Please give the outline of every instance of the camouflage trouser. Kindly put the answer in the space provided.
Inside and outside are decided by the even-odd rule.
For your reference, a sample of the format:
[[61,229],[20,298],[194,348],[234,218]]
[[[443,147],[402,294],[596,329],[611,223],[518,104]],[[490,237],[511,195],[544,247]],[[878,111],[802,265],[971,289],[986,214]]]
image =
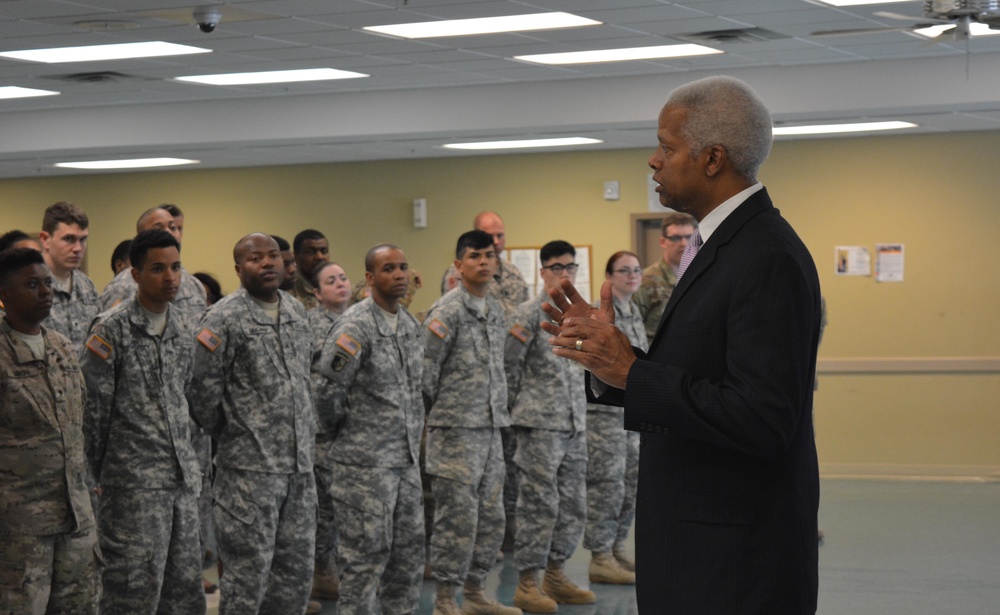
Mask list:
[[127,613],[131,615],[192,615],[205,613],[206,605],[202,582],[197,491],[190,488],[162,489],[143,489],[104,487],[100,500],[99,532],[101,545],[107,564],[103,577],[102,613]]
[[316,484],[318,503],[315,554],[315,573],[330,576],[334,575],[336,570],[335,560],[339,542],[333,498],[331,493],[332,485],[332,472],[330,468],[314,465],[314,472]]
[[482,582],[495,564],[498,550],[502,541],[505,521],[502,500],[505,470],[501,437],[498,427],[476,429],[429,427],[427,441],[427,472],[432,475],[432,488],[436,505],[430,545],[430,563],[436,582],[457,585],[464,583],[467,576]]
[[192,442],[199,464],[202,476],[201,487],[201,492],[198,499],[198,505],[200,548],[202,555],[207,549],[208,538],[212,532],[212,509],[213,505],[212,486],[213,471],[212,448],[212,440],[210,436],[203,433],[196,423],[191,423]]
[[220,615],[289,615],[304,613],[311,591],[315,543],[317,498],[313,472],[273,474],[217,467],[214,488],[215,505],[213,519],[223,571],[220,581]]
[[587,447],[588,451],[587,490],[588,511],[584,543],[585,548],[597,553],[611,552],[614,544],[625,540],[635,516],[636,491],[638,478],[639,433],[624,431],[624,416],[622,412],[591,412],[587,413]]
[[338,561],[341,574],[340,596],[338,606],[338,615],[371,615],[376,612],[376,602],[380,603],[384,614],[403,615],[416,612],[420,596],[425,558],[422,492],[419,470],[416,465],[404,468],[381,468],[334,464],[331,492],[334,500],[340,538]]
[[503,427],[501,431],[506,472],[503,494],[503,502],[507,525],[509,529],[509,533],[513,535],[516,517],[517,491],[517,466],[514,458],[516,453],[517,441],[514,427]]
[[544,568],[549,560],[559,563],[566,561],[574,552],[583,532],[586,515],[586,493],[587,447],[585,434],[551,430],[516,427],[517,445],[516,459],[518,472],[517,530],[515,544],[515,566],[519,571]]
[[51,614],[97,615],[100,592],[100,579],[103,562],[99,547],[96,527],[92,525],[86,529],[48,536],[0,535],[0,615],[37,615]]

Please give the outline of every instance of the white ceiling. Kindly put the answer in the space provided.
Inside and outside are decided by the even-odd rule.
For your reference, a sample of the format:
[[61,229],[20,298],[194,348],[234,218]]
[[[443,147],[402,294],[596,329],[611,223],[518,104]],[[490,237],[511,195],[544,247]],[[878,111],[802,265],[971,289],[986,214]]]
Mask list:
[[[218,3],[223,16],[214,34],[202,34],[190,16],[196,5],[184,0],[0,0],[0,50],[158,40],[209,47],[214,53],[153,59],[51,65],[0,59],[0,85],[60,90],[61,96],[0,101],[0,178],[81,173],[52,167],[55,162],[103,158],[176,156],[201,160],[203,168],[468,155],[440,147],[445,142],[544,136],[589,136],[606,143],[577,149],[649,147],[654,141],[655,115],[670,88],[708,74],[729,74],[747,80],[771,106],[776,123],[899,118],[920,124],[910,132],[1000,130],[1000,36],[980,37],[966,43],[927,45],[926,39],[902,30],[847,36],[813,36],[813,31],[904,26],[908,23],[874,15],[876,11],[904,12],[920,23],[921,1],[837,9],[813,0],[381,0],[247,0]],[[407,41],[366,33],[363,26],[566,10],[604,23],[594,27],[524,33]],[[726,54],[694,58],[554,67],[512,61],[513,55],[680,43],[696,32],[750,29],[767,31],[758,41],[708,42]],[[371,74],[370,78],[296,84],[220,87],[175,82],[173,76],[316,67],[344,69]],[[128,29],[89,30],[82,22],[128,22]],[[97,82],[70,75],[116,72]]]

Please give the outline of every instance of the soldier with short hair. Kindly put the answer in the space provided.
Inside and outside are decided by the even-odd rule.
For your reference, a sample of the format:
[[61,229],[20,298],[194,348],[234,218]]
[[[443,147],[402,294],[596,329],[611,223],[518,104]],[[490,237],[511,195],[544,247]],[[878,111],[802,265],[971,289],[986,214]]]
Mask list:
[[[585,382],[583,369],[575,363],[554,355],[548,341],[551,336],[539,324],[548,319],[541,307],[550,298],[544,291],[535,298],[524,302],[512,316],[505,354],[509,402],[517,443],[515,458],[518,472],[517,529],[515,540],[515,561],[520,577],[514,598],[515,605],[529,612],[555,613],[559,603],[590,604],[596,601],[595,593],[577,587],[564,573],[564,564],[573,553],[583,533],[586,514],[586,495],[585,486],[587,463]],[[579,267],[575,260],[575,249],[568,242],[557,240],[546,244],[540,249],[541,275],[546,290],[557,287],[563,279],[573,280]],[[537,573],[544,568],[543,582],[539,586]]]
[[661,228],[661,237],[659,241],[663,254],[662,258],[644,269],[641,284],[633,299],[637,306],[644,321],[647,338],[647,346],[652,341],[667,303],[677,283],[677,270],[682,255],[698,225],[697,220],[689,214],[681,212],[670,212],[663,217]]
[[7,309],[0,328],[0,481],[0,612],[33,615],[52,613],[97,614],[100,587],[100,554],[94,516],[85,479],[85,458],[82,426],[86,389],[77,359],[77,348],[64,336],[41,325],[49,316],[54,294],[52,276],[40,253],[29,248],[13,248],[0,253],[0,297]]
[[307,314],[300,303],[280,289],[283,265],[277,243],[268,235],[256,233],[243,237],[234,248],[235,268],[243,286],[211,307],[197,328],[192,384],[188,390],[188,402],[196,422],[217,440],[213,521],[222,562],[220,615],[251,615],[257,613],[302,613],[306,609],[312,581],[317,503],[313,470],[313,455],[316,426],[310,387],[311,348]]
[[484,580],[492,568],[503,537],[505,521],[502,497],[505,469],[500,428],[510,426],[504,365],[506,318],[499,300],[488,293],[498,262],[491,235],[475,229],[458,237],[455,266],[461,278],[461,285],[434,303],[425,320],[425,344],[423,394],[429,411],[425,469],[430,476],[435,505],[434,521],[430,544],[430,565],[438,588],[434,615],[458,615],[457,590],[464,582],[464,599],[462,612],[475,615],[521,615],[521,609],[504,606],[484,593]]
[[89,233],[89,220],[85,212],[74,203],[58,202],[48,207],[44,213],[40,235],[45,263],[50,270],[54,281],[54,293],[52,307],[45,326],[68,337],[78,352],[86,339],[91,321],[101,311],[97,291],[89,277],[80,270],[87,249]]
[[178,241],[166,230],[149,230],[137,234],[130,246],[131,275],[137,284],[137,294],[100,315],[94,323],[80,362],[87,384],[87,408],[84,425],[87,441],[87,454],[100,494],[100,538],[107,565],[103,575],[102,611],[109,613],[146,613],[186,615],[204,613],[206,605],[202,586],[198,507],[201,473],[192,443],[185,387],[190,379],[193,355],[191,326],[171,305],[181,282],[181,265]]
[[398,615],[413,613],[418,609],[424,560],[424,519],[418,457],[424,418],[421,387],[424,342],[419,322],[400,305],[410,279],[408,262],[402,250],[389,244],[380,244],[369,251],[364,262],[371,295],[348,309],[333,328],[321,356],[322,382],[317,388],[317,413],[325,431],[332,435],[330,492],[334,502],[340,540],[338,558],[341,575],[339,610],[340,615],[371,615],[379,602],[384,613]]

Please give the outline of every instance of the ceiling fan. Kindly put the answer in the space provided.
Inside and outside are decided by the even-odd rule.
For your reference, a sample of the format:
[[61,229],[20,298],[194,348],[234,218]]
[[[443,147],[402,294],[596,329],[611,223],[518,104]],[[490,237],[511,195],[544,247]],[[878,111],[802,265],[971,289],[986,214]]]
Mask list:
[[[959,40],[968,41],[973,24],[980,24],[992,30],[1000,30],[1000,0],[924,0],[922,8],[923,20],[906,26],[878,28],[848,29],[813,32],[813,36],[834,36],[864,34],[891,31],[914,31],[931,27],[944,25],[948,27],[932,39],[934,43],[951,40]],[[922,18],[889,12],[879,11],[872,14],[878,17],[913,22]]]

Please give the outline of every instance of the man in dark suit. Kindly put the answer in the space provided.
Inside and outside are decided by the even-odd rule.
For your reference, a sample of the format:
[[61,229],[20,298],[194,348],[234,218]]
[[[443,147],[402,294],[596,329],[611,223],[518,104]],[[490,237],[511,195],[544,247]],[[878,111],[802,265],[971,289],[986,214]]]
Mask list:
[[640,353],[611,325],[610,289],[602,288],[601,308],[594,310],[566,283],[550,314],[559,325],[550,325],[555,354],[581,362],[591,373],[590,388],[604,401],[625,406],[625,428],[642,432],[636,537],[637,596],[640,613],[815,614],[818,582],[817,531],[819,484],[811,411],[820,318],[820,291],[814,263],[805,246],[775,208],[755,175],[771,149],[771,122],[768,110],[744,82],[724,77],[711,77],[682,86],[671,94],[659,117],[658,148],[649,161],[662,205],[692,214],[699,222],[701,250],[684,256],[689,263],[668,303],[648,353]]

